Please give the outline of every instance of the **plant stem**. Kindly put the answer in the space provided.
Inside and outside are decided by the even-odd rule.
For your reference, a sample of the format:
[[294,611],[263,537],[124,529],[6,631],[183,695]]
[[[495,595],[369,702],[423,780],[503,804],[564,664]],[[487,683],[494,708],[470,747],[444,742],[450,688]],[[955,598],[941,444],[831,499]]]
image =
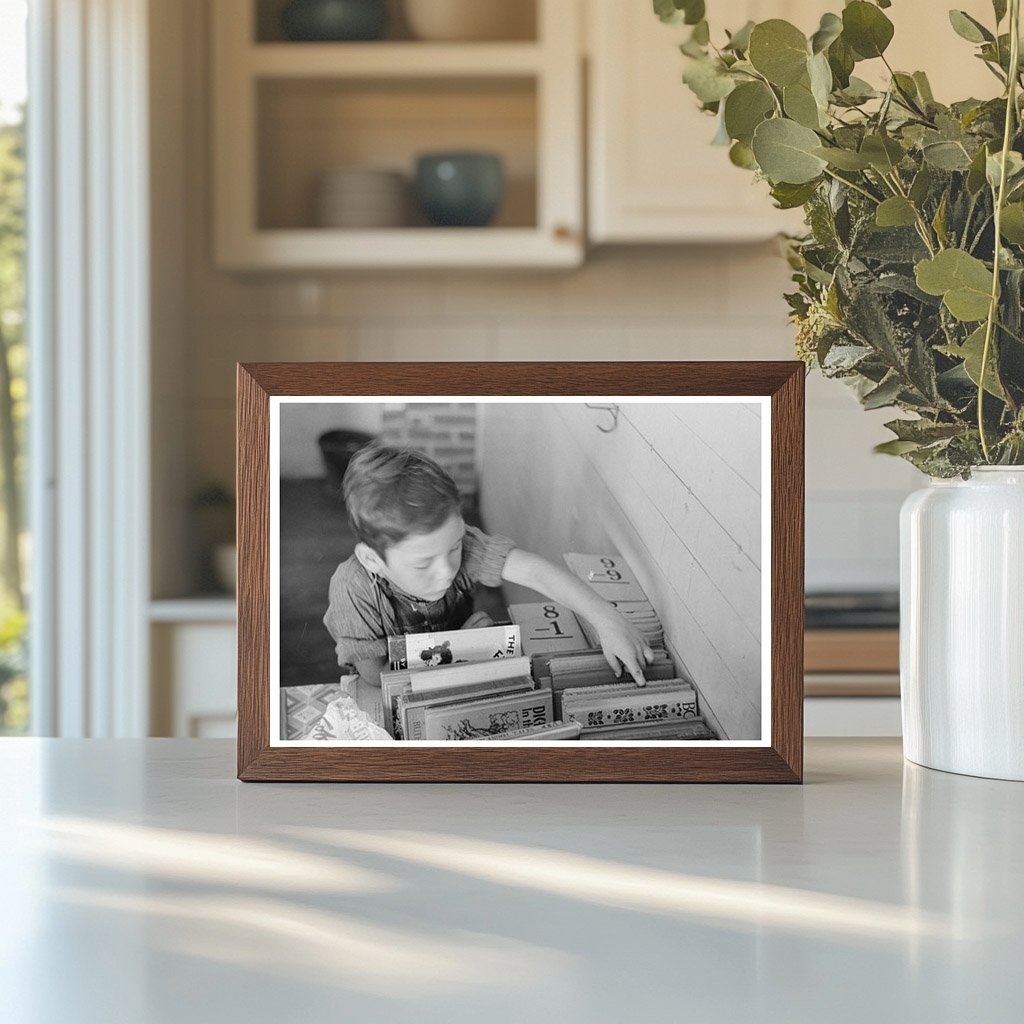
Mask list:
[[997,327],[1014,339],[1024,345],[1024,338],[1012,330],[1000,320],[1001,321],[997,321]]
[[865,190],[865,189],[850,181],[837,175],[826,167],[823,172],[833,179],[863,195],[872,202],[878,205],[880,200]]
[[1010,55],[1010,69],[1007,85],[1006,110],[998,191],[995,198],[993,271],[990,302],[979,374],[978,397],[978,418],[979,432],[983,453],[987,462],[991,463],[991,455],[984,422],[984,402],[986,373],[990,354],[993,333],[998,311],[1000,262],[1001,250],[1001,217],[1005,196],[1008,158],[1012,136],[1012,127],[1016,112],[1016,89],[1018,82],[1019,52],[1019,16],[1020,0],[1010,0],[1010,17],[1009,30],[1011,50]]
[[[936,251],[932,244],[930,229],[921,212],[914,203],[910,201],[908,196],[899,179],[898,173],[894,168],[891,175],[887,176],[883,174],[883,180],[887,181],[899,196],[907,201],[913,209],[917,223],[917,231],[932,258],[936,255]],[[935,242],[941,246],[941,241],[936,237]]]

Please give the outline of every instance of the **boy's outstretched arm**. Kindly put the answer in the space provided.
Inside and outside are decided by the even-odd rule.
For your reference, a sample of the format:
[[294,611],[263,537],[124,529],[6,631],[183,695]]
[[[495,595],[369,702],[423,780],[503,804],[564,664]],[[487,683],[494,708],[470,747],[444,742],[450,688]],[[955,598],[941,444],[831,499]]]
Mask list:
[[517,548],[509,552],[501,576],[506,581],[528,587],[568,607],[588,620],[597,630],[604,655],[617,677],[626,669],[638,685],[646,685],[642,667],[653,658],[653,652],[634,628],[608,603],[567,570],[536,554]]

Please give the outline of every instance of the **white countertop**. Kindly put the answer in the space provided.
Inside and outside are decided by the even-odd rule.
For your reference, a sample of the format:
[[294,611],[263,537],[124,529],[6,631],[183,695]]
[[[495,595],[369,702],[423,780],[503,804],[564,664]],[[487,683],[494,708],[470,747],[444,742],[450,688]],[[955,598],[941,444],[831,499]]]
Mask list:
[[808,740],[805,786],[246,785],[235,782],[232,741],[0,740],[0,865],[4,896],[0,940],[0,1016],[9,1024],[232,1022],[576,1022],[951,1022],[1017,1021],[1024,1013],[1024,785],[941,774],[902,762],[898,740]]

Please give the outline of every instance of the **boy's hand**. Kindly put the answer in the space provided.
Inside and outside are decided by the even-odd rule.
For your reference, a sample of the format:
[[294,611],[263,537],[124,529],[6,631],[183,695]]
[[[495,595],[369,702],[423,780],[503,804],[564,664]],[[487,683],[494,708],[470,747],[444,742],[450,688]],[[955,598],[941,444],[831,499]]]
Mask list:
[[483,628],[494,625],[493,619],[484,611],[473,612],[460,628],[462,629]]
[[647,685],[643,672],[643,666],[653,660],[654,654],[637,630],[624,620],[618,613],[612,612],[608,618],[595,624],[603,652],[616,677],[620,678],[624,669],[630,674],[638,686]]
[[341,692],[355,698],[356,696],[356,685],[360,678],[359,673],[345,673],[343,669],[343,673],[340,677],[340,684]]

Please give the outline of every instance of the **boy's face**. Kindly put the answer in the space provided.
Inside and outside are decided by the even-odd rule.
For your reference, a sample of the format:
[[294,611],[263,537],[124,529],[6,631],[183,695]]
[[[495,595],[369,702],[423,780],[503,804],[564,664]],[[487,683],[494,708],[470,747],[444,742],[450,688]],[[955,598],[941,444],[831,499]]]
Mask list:
[[412,596],[431,601],[439,600],[450,587],[461,565],[463,540],[465,525],[461,515],[454,512],[444,524],[431,533],[410,535],[386,550],[382,573],[394,584]]

